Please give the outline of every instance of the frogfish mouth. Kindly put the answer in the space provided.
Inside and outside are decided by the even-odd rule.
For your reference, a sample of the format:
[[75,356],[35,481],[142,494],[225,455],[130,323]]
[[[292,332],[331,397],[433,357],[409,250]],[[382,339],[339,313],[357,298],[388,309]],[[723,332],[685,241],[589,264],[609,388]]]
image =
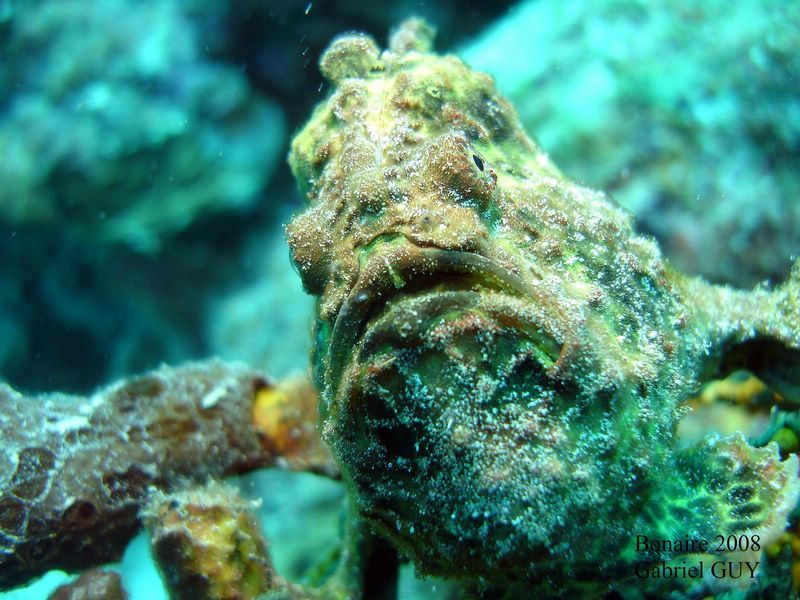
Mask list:
[[704,381],[735,369],[750,369],[791,403],[800,400],[800,266],[781,287],[746,291],[711,285],[673,270],[653,241],[634,232],[630,216],[605,195],[569,181],[523,131],[513,108],[496,92],[492,80],[455,58],[431,53],[432,30],[414,18],[395,31],[385,52],[368,35],[352,34],[334,40],[319,63],[333,90],[293,141],[289,163],[309,206],[286,226],[292,257],[307,291],[318,296],[314,356],[315,379],[320,392],[323,436],[337,457],[359,513],[417,564],[418,571],[466,579],[505,589],[561,580],[618,582],[634,575],[633,563],[675,559],[670,555],[636,552],[636,534],[662,539],[740,534],[759,535],[764,544],[781,533],[800,493],[797,457],[781,460],[775,443],[757,448],[741,435],[708,437],[687,447],[676,436],[677,423],[687,410],[684,403]]

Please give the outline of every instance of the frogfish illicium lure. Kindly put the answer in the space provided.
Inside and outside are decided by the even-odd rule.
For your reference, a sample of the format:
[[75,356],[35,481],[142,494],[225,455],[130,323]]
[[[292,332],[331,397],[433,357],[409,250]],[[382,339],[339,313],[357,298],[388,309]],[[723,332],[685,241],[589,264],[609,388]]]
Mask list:
[[420,20],[410,20],[392,35],[388,50],[381,52],[372,38],[354,33],[335,40],[321,59],[321,70],[334,88],[293,141],[290,164],[309,206],[286,227],[293,259],[307,291],[318,296],[314,358],[324,436],[339,461],[359,514],[415,562],[419,571],[475,581],[507,591],[569,581],[611,583],[635,577],[635,567],[678,560],[687,552],[637,547],[637,534],[660,540],[713,540],[716,536],[745,535],[760,540],[760,549],[783,530],[800,494],[797,457],[781,461],[775,444],[753,448],[742,435],[714,436],[687,447],[676,438],[676,425],[686,410],[684,403],[703,381],[743,368],[755,373],[789,403],[800,401],[800,264],[781,287],[743,291],[711,285],[673,270],[652,240],[634,232],[631,216],[605,195],[569,181],[523,131],[513,108],[498,94],[489,75],[474,72],[457,57],[431,54],[432,30]]

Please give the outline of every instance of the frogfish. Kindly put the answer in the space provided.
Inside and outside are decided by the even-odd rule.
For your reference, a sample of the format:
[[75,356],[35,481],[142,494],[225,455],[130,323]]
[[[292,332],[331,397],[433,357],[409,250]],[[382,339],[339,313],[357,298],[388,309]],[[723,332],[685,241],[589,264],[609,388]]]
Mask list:
[[474,71],[457,57],[432,53],[433,30],[416,18],[397,29],[382,52],[372,37],[355,33],[336,38],[322,56],[319,67],[333,88],[291,143],[290,166],[308,206],[286,226],[291,255],[306,291],[317,296],[312,363],[320,398],[322,434],[340,464],[358,514],[416,564],[418,572],[475,582],[480,588],[513,591],[588,585],[608,586],[636,577],[636,567],[673,563],[693,555],[636,540],[707,540],[746,535],[750,548],[737,548],[741,559],[781,535],[800,493],[797,456],[781,459],[775,442],[757,447],[743,435],[710,435],[686,445],[675,432],[690,399],[703,383],[746,368],[790,404],[800,402],[800,263],[782,285],[747,291],[711,284],[673,269],[652,239],[635,232],[632,216],[603,193],[567,179],[523,129],[513,107],[497,92],[490,76]]

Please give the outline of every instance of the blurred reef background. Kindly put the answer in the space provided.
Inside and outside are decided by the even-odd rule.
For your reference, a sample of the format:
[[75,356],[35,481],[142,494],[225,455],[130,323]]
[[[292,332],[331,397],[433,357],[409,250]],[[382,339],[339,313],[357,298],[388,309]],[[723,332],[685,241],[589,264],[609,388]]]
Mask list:
[[[19,390],[83,392],[133,372],[212,355],[238,359],[279,376],[306,368],[312,306],[290,265],[281,227],[302,204],[285,162],[289,138],[327,91],[315,63],[324,47],[339,33],[360,29],[384,41],[390,28],[412,13],[423,16],[438,27],[437,49],[458,54],[474,67],[489,72],[518,111],[526,127],[569,177],[606,191],[635,214],[641,230],[654,236],[677,267],[717,282],[747,287],[781,281],[800,245],[800,3],[787,1],[596,0],[457,3],[451,0],[424,3],[396,0],[384,3],[175,0],[102,0],[66,2],[0,0],[0,375]],[[241,482],[246,494],[265,498],[263,512],[277,565],[291,577],[303,573],[336,538],[342,493],[336,485],[307,476],[265,473]],[[135,600],[154,585],[155,570],[140,567],[147,546],[140,537],[124,559],[125,584]],[[418,582],[407,572],[405,597],[445,597],[435,582]],[[65,576],[53,573],[35,588],[0,594],[2,599],[42,597]]]

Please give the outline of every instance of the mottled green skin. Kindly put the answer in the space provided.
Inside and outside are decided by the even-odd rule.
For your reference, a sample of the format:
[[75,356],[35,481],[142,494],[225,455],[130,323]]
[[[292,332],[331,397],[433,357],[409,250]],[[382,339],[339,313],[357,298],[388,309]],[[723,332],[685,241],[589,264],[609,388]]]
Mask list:
[[[657,558],[632,553],[634,533],[663,538],[706,537],[742,530],[768,535],[782,528],[798,493],[796,459],[780,463],[776,448],[752,449],[741,436],[678,452],[674,434],[682,403],[706,376],[747,364],[789,393],[796,386],[800,336],[798,297],[799,272],[779,291],[740,292],[711,286],[671,270],[652,241],[633,232],[630,216],[605,196],[567,180],[520,127],[514,109],[498,95],[489,76],[474,72],[457,58],[428,53],[432,34],[424,23],[412,20],[400,28],[383,54],[369,36],[351,35],[334,41],[320,65],[336,88],[294,140],[289,163],[310,206],[286,228],[294,259],[307,290],[319,296],[315,360],[325,438],[336,454],[362,515],[412,557],[420,570],[513,589],[535,585],[558,589],[573,581],[614,582],[633,575],[632,562]],[[753,364],[754,348],[781,359]]]

